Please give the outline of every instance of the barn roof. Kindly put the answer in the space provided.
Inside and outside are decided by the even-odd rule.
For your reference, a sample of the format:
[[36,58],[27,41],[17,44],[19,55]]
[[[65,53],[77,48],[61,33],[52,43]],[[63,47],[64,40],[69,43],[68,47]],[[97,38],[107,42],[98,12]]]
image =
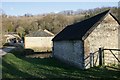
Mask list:
[[[110,11],[111,10],[106,10],[108,11],[105,11],[88,19],[84,20],[80,22],[74,23],[76,24],[69,25],[65,28],[52,39],[54,41],[70,40],[82,40],[86,39],[84,38],[88,36],[90,32],[92,32],[97,25],[103,20]],[[113,18],[115,18],[114,16]]]
[[28,37],[49,37],[54,35],[54,34],[45,29],[45,30],[40,29],[37,31],[31,32],[27,35],[25,36]]

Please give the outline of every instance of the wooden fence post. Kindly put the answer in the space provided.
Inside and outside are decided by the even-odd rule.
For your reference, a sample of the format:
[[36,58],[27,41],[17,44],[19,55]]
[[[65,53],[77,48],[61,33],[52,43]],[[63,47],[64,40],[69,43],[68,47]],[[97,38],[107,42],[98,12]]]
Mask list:
[[102,61],[102,48],[99,48],[99,64],[101,67],[103,62]]
[[94,61],[94,53],[92,53],[93,57],[93,68],[95,66]]
[[105,57],[104,59],[105,55],[104,52],[104,48],[102,48],[102,56],[103,54],[102,59],[103,57],[102,61],[103,59],[103,63],[101,64],[105,65]]
[[90,67],[93,67],[93,62],[94,64],[93,59],[93,53],[90,53]]

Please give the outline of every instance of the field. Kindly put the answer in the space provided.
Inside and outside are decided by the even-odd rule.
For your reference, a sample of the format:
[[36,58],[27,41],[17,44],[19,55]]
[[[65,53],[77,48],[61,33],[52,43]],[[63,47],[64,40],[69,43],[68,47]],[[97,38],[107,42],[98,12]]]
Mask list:
[[4,56],[3,55],[2,62],[2,72],[3,76],[2,74],[3,79],[13,78],[18,80],[18,78],[22,80],[28,79],[28,78],[36,80],[40,78],[41,79],[54,79],[52,78],[59,79],[63,79],[67,78],[74,79],[88,79],[86,80],[93,79],[91,80],[96,79],[103,79],[107,80],[111,79],[113,80],[120,79],[120,71],[113,69],[102,67],[96,67],[86,70],[81,70],[67,65],[63,63],[61,63],[55,59],[53,58],[28,58],[20,55],[20,52],[15,51],[13,52],[8,54]]

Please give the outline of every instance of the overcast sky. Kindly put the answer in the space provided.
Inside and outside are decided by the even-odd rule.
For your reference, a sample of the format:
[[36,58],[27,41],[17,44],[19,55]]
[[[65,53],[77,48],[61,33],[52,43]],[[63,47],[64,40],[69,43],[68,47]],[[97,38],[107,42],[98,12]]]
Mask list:
[[5,13],[8,15],[13,15],[17,16],[19,15],[23,15],[27,13],[34,14],[32,15],[39,14],[54,12],[57,12],[65,10],[72,10],[83,9],[83,10],[96,8],[99,7],[99,8],[102,7],[111,7],[115,6],[118,7],[118,2],[4,2],[2,3],[0,3],[1,4],[2,4],[2,9],[4,12]]

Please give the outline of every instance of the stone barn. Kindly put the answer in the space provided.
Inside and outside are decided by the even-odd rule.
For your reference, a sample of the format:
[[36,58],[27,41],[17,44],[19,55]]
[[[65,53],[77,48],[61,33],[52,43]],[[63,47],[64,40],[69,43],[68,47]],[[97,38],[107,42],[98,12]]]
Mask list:
[[54,36],[54,34],[45,29],[46,30],[41,30],[40,28],[40,30],[33,32],[32,32],[29,34],[25,36],[24,40],[25,44],[24,42],[25,49],[31,49],[35,51],[33,52],[51,52],[52,50],[52,41],[51,41]]
[[[74,23],[76,24],[69,25],[65,28],[52,39],[53,43],[53,57],[54,57],[64,62],[79,68],[81,69],[85,69],[88,68],[84,65],[86,65],[85,59],[90,53],[94,53],[96,51],[101,47],[108,48],[108,49],[110,48],[114,49],[112,48],[118,49],[118,35],[119,21],[111,14],[110,10],[107,10],[88,19],[84,20],[80,22]],[[111,52],[106,58],[106,64],[108,60],[109,61],[110,56],[112,56]],[[114,60],[113,60],[112,62],[118,62]]]

